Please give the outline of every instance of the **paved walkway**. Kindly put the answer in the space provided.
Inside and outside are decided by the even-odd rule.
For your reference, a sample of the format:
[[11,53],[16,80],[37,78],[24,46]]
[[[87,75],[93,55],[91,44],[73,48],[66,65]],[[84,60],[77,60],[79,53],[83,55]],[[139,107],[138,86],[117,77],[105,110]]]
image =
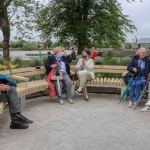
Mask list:
[[28,103],[26,108],[24,112],[25,115],[34,120],[34,124],[30,126],[30,128],[26,130],[9,130],[9,117],[8,113],[5,113],[4,118],[0,124],[0,150],[150,150],[150,113],[142,113],[140,109],[134,110],[128,109],[126,104],[118,104],[119,95],[90,94],[91,98],[91,102],[86,102],[78,98],[76,100],[75,104],[71,105],[66,102],[64,106],[60,106],[53,98],[51,101],[47,97],[37,98],[32,102]]

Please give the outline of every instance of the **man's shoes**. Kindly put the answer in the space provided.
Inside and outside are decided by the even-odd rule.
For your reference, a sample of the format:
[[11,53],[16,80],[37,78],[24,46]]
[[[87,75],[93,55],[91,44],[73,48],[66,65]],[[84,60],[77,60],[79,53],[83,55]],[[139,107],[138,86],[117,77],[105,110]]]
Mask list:
[[15,114],[14,121],[12,122],[17,123],[22,122],[26,124],[32,124],[33,122],[34,121],[30,120],[24,116],[20,113],[16,113],[18,114]]
[[133,106],[133,105],[132,101],[129,101],[128,106],[130,108],[134,107]]
[[64,105],[64,102],[61,98],[59,101],[60,105]]
[[11,122],[10,127],[12,129],[26,129],[30,126],[29,125],[22,122],[18,122],[18,123]]
[[68,98],[68,100],[70,104],[74,104],[74,101],[70,98]]

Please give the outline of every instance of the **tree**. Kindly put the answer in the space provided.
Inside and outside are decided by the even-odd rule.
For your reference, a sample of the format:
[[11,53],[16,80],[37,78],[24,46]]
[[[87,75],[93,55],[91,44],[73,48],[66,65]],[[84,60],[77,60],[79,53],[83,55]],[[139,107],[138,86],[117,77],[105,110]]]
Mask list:
[[98,43],[99,46],[104,45],[108,45],[108,43],[110,47],[119,47],[125,39],[125,32],[132,32],[135,28],[131,20],[129,20],[127,16],[123,14],[120,4],[117,0],[51,0],[47,5],[42,7],[39,11],[37,15],[37,29],[43,31],[47,37],[55,36],[58,40],[62,42],[68,40],[73,39],[77,45],[80,53],[84,48]]
[[[24,30],[21,28],[23,27],[30,28],[31,30],[30,22],[27,22],[27,21],[31,21],[31,17],[34,17],[30,14],[33,14],[34,9],[36,5],[34,4],[36,4],[34,0],[0,0],[0,29],[2,30],[3,36],[3,40],[2,44],[3,50],[3,58],[5,59],[9,59],[9,48],[10,32],[10,28],[15,25],[19,30],[21,34],[22,32],[21,31],[25,31],[24,32],[24,36],[26,31],[24,28]],[[24,24],[25,22],[27,23],[25,24]]]

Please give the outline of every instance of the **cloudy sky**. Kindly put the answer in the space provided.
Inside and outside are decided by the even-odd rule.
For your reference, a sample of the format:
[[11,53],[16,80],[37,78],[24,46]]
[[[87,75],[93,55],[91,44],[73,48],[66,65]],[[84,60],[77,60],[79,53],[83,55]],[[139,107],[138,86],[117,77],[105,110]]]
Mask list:
[[[150,10],[150,0],[143,0],[142,4],[140,1],[141,0],[136,0],[136,2],[129,3],[125,1],[127,0],[119,0],[120,4],[121,3],[123,11],[124,14],[129,15],[130,19],[133,21],[136,26],[138,30],[138,31],[132,34],[127,34],[127,40],[129,41],[133,41],[133,39],[135,39],[136,36],[138,39],[145,37],[149,37],[150,39],[150,16],[149,18]],[[14,35],[15,37],[15,32],[12,32],[11,40],[13,40]],[[2,35],[0,31],[0,40],[2,40]],[[44,0],[40,0],[41,2]]]
[[130,42],[131,41],[136,38],[135,37],[136,35],[138,39],[140,38],[149,37],[150,39],[150,16],[149,18],[150,10],[150,0],[143,0],[142,4],[140,1],[141,0],[136,0],[136,2],[129,3],[124,0],[118,0],[121,2],[124,14],[129,15],[129,16],[136,26],[138,31],[133,34],[127,34],[127,38]]

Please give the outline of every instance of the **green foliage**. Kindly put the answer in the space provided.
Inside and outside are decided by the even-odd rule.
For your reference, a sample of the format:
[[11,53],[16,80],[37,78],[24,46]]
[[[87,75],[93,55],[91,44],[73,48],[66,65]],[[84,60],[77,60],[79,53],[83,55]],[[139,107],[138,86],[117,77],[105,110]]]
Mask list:
[[117,0],[109,0],[107,1],[103,0],[99,1],[95,0],[57,0],[52,0],[45,6],[40,9],[37,14],[37,26],[38,30],[42,31],[48,38],[53,35],[57,37],[60,43],[64,43],[66,41],[71,41],[78,45],[79,53],[86,47],[93,45],[97,45],[99,47],[120,47],[122,43],[125,39],[125,32],[131,32],[136,28],[128,18],[128,17],[123,14],[120,4]]
[[32,44],[28,43],[23,43],[23,45],[22,49],[25,50],[32,50],[33,49]]
[[2,48],[2,42],[0,42],[0,48]]
[[44,65],[44,61],[42,59],[36,58],[32,60],[31,59],[30,66],[33,67],[40,66]]

